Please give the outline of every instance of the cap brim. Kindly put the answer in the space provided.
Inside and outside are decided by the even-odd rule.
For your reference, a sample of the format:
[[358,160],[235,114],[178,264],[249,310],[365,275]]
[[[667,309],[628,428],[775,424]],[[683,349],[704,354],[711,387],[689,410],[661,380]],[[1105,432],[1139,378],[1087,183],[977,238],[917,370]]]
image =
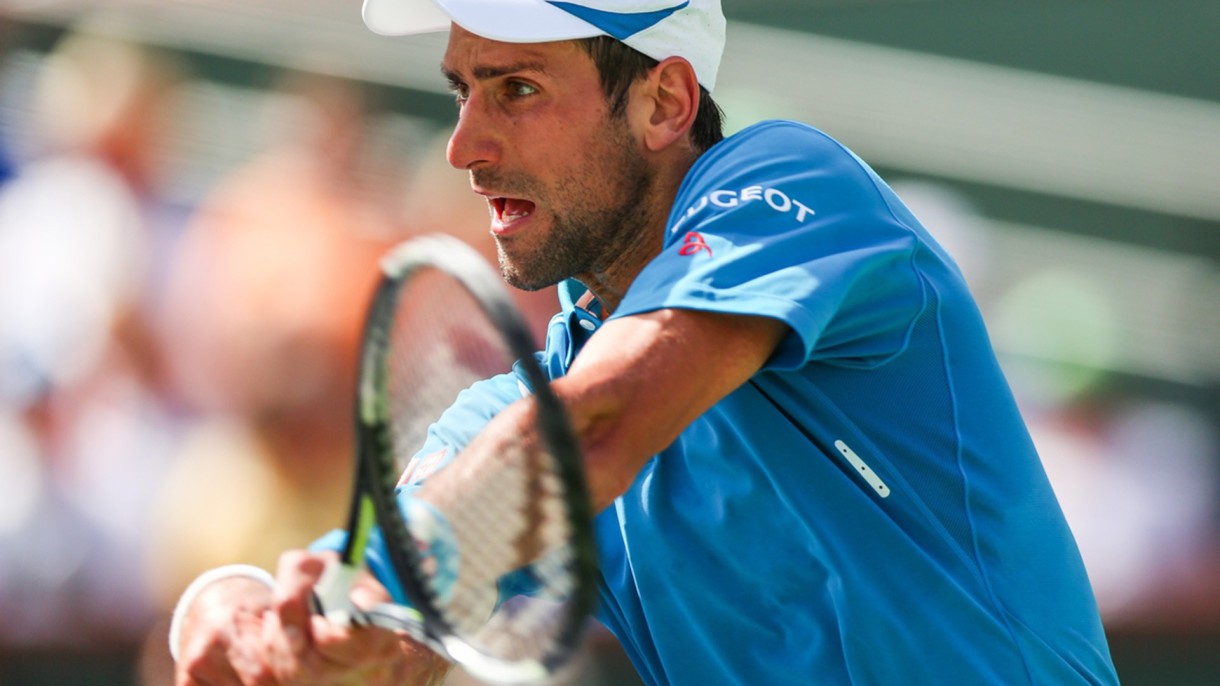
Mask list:
[[364,0],[362,8],[362,17],[365,24],[373,33],[389,36],[395,36],[448,31],[452,20],[436,5],[430,0]]
[[499,0],[492,4],[484,0],[364,0],[362,12],[364,22],[373,33],[393,36],[446,31],[452,22],[481,37],[506,42],[539,42],[591,37],[603,34],[600,29],[541,0]]

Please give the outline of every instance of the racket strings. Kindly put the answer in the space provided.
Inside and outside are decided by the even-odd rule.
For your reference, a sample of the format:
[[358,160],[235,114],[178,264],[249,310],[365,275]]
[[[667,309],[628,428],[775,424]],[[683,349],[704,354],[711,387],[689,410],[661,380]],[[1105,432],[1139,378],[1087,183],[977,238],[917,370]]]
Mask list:
[[[445,512],[460,544],[460,571],[451,598],[437,610],[457,633],[492,658],[515,661],[549,655],[566,639],[565,628],[573,624],[565,605],[574,588],[573,553],[563,545],[570,539],[568,496],[544,441],[533,435],[522,437],[500,463],[507,465],[490,493]],[[458,283],[440,271],[424,269],[410,278],[399,296],[388,347],[386,395],[399,471],[424,443],[429,427],[473,382],[510,371],[513,360],[499,330],[483,312],[477,301]],[[531,560],[526,568],[513,571],[506,561]],[[508,591],[508,587],[529,592],[527,597]],[[507,571],[513,581],[500,584]]]
[[[569,529],[564,495],[549,456],[536,442],[517,445],[520,454],[508,456],[504,463],[521,467],[502,472],[494,498],[454,508],[451,523],[463,542],[458,591],[446,611],[458,629],[485,652],[510,661],[549,653],[559,638],[561,629],[568,621],[563,605],[575,587],[571,550],[564,547]],[[513,570],[516,585],[528,591],[528,596],[506,597],[500,592],[496,581],[506,574],[505,560],[531,560],[523,569]],[[488,609],[497,602],[502,602],[493,614]]]
[[425,270],[414,277],[399,297],[389,345],[388,398],[394,440],[399,460],[405,462],[425,441],[428,428],[454,401],[459,393],[476,381],[509,371],[512,365],[510,354],[498,333],[482,313],[477,302],[453,280],[436,271]]

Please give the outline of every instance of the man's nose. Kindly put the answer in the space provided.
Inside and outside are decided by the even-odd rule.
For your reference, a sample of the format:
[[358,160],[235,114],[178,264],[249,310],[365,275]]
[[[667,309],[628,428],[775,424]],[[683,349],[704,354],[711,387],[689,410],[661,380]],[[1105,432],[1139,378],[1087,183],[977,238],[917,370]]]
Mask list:
[[472,95],[462,106],[458,119],[447,146],[447,159],[452,166],[459,169],[470,170],[496,163],[499,157],[500,147],[496,141],[490,118],[481,99]]

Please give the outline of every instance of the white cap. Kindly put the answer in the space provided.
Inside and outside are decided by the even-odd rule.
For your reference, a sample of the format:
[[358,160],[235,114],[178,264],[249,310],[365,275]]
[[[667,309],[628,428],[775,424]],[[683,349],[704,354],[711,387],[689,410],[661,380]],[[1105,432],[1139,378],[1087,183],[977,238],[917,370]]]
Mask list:
[[363,17],[365,23],[373,32],[384,35],[405,35],[449,30],[450,21],[481,37],[504,42],[529,43],[576,39],[607,35],[658,61],[675,56],[682,57],[691,64],[700,84],[710,92],[714,87],[725,40],[725,19],[718,0],[364,0]]

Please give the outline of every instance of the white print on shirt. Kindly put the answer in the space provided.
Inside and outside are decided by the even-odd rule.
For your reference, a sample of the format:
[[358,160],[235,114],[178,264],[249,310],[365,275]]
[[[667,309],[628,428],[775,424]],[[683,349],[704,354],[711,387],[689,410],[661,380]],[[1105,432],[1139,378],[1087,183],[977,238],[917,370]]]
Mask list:
[[699,198],[674,224],[670,229],[670,233],[676,233],[686,220],[710,205],[715,208],[730,209],[749,202],[762,201],[774,211],[785,214],[795,214],[796,222],[803,222],[808,218],[815,214],[814,210],[801,202],[790,197],[779,189],[757,185],[744,188],[739,191],[722,189],[713,191]]
[[443,463],[449,448],[445,447],[425,455],[413,457],[397,482],[397,486],[403,486],[417,483],[433,474]]
[[890,495],[890,489],[878,475],[864,462],[862,458],[842,440],[836,440],[834,444],[847,460],[860,474],[864,479],[883,499]]

